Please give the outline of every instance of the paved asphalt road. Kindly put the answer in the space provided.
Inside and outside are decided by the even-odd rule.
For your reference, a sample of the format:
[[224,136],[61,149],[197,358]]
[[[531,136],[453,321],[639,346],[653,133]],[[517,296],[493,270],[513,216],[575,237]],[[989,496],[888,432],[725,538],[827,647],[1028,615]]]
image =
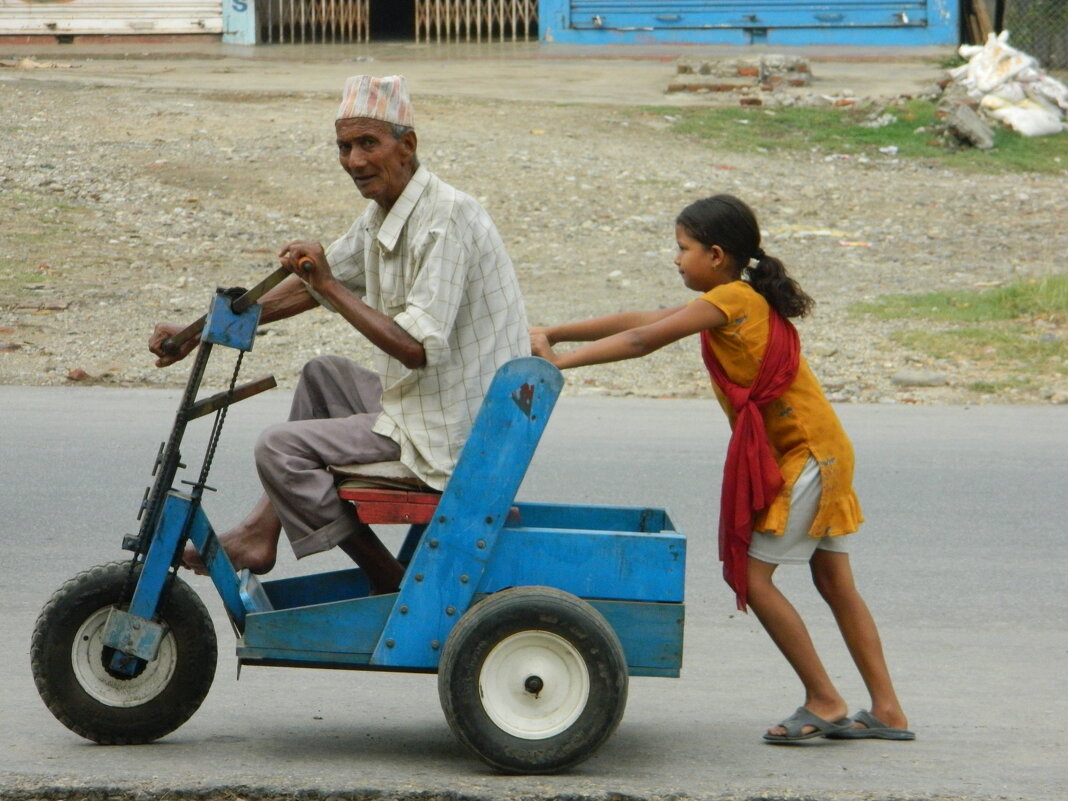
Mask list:
[[[158,442],[170,425],[178,394],[164,391],[0,387],[0,478],[4,552],[0,573],[0,797],[35,788],[128,788],[158,793],[244,786],[270,793],[380,791],[390,798],[438,792],[493,799],[628,796],[638,798],[947,798],[1063,801],[1068,783],[1068,594],[1065,590],[1068,407],[843,406],[838,409],[858,449],[858,488],[868,521],[856,539],[854,564],[881,626],[887,651],[918,740],[912,743],[818,741],[794,748],[764,746],[758,735],[801,702],[796,680],[753,619],[735,613],[714,557],[712,526],[726,426],[712,401],[563,398],[520,494],[526,500],[666,506],[689,537],[686,655],[682,679],[635,679],[623,724],[596,756],[566,777],[497,777],[468,755],[445,726],[434,677],[249,667],[236,681],[232,634],[207,580],[192,578],[216,617],[221,659],[213,688],[198,713],[176,733],[148,747],[101,747],[82,741],[52,718],[34,691],[27,648],[35,617],[53,590],[81,569],[122,557],[120,536],[135,529],[134,513]],[[287,397],[270,393],[235,407],[227,426],[206,511],[218,529],[234,522],[256,495],[249,453],[256,430],[285,413]],[[807,617],[832,673],[853,705],[865,704],[864,692],[802,568],[783,579]],[[344,563],[333,554],[295,562],[287,552],[278,572],[317,572]]]

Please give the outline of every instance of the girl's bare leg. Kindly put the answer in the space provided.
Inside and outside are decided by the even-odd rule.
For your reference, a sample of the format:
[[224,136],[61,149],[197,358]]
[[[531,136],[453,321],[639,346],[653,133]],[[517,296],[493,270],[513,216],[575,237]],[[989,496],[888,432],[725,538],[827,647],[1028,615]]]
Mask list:
[[[267,496],[263,495],[246,518],[231,530],[219,535],[218,539],[236,571],[246,568],[257,574],[269,572],[275,564],[281,525]],[[207,574],[206,564],[190,542],[186,547],[182,559],[183,566],[201,575]]]
[[870,695],[872,715],[890,727],[907,728],[907,720],[896,694],[888,669],[876,624],[864,600],[856,589],[848,554],[817,550],[810,563],[813,580],[818,590],[831,609],[846,644]]
[[[805,689],[804,707],[816,716],[829,721],[837,721],[848,714],[847,704],[833,684],[815,649],[804,622],[795,608],[773,583],[772,576],[777,566],[750,557],[748,564],[748,603],[773,641],[796,672]],[[769,734],[781,735],[786,733],[781,726],[767,730]],[[801,731],[806,734],[814,729],[806,725]]]

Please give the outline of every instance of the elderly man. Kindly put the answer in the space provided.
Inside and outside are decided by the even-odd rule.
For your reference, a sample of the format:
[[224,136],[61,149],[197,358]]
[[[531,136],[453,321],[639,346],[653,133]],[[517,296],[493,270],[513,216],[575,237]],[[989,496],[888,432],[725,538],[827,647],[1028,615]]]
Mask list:
[[[346,233],[325,250],[315,241],[292,241],[280,250],[280,263],[295,274],[261,299],[263,323],[286,318],[321,305],[338,313],[375,346],[373,371],[337,355],[318,358],[304,366],[293,400],[289,421],[266,429],[255,446],[256,464],[265,492],[248,517],[219,538],[235,568],[261,573],[273,568],[281,529],[285,531],[298,558],[339,546],[365,570],[375,593],[394,591],[403,571],[391,553],[337,496],[329,465],[400,460],[431,488],[443,489],[495,371],[510,358],[530,354],[527,322],[515,271],[491,218],[475,200],[440,180],[419,164],[410,102],[402,76],[348,78],[335,125],[340,164],[371,203]],[[191,345],[177,356],[164,355],[161,343],[181,326],[160,324],[149,341],[161,367],[185,356]],[[204,570],[199,556],[190,546],[183,557],[186,568]]]

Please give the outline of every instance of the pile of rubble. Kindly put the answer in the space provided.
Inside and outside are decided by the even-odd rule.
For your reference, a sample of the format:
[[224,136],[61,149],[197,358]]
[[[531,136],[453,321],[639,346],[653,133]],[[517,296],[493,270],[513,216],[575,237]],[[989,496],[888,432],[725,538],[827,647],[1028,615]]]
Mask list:
[[736,96],[741,105],[757,106],[764,105],[789,105],[783,90],[809,87],[813,78],[808,60],[801,57],[781,55],[762,55],[751,57],[724,59],[714,59],[691,57],[680,58],[676,63],[677,74],[668,85],[667,92],[713,93],[725,96]]
[[991,34],[985,45],[962,45],[958,51],[968,62],[949,71],[940,105],[939,115],[944,121],[946,137],[952,143],[986,149],[993,147],[995,126],[1005,125],[1025,136],[1051,135],[1068,130],[1065,119],[1068,112],[1068,87],[1043,71],[1038,61],[1029,55],[1008,45],[1008,30],[997,35]]
[[[667,93],[688,93],[706,95],[712,104],[764,107],[864,107],[879,102],[876,98],[859,96],[851,89],[841,89],[831,92],[819,88],[809,61],[802,56],[779,54],[764,54],[742,57],[724,58],[685,56],[676,60],[676,73],[667,86]],[[939,89],[933,82],[930,88],[908,95],[937,97]]]

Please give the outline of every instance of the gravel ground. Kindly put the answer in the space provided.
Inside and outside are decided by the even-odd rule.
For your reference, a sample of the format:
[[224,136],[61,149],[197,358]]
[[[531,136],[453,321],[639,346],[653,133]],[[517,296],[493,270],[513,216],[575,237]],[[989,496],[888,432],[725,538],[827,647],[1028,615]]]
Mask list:
[[[676,304],[689,298],[673,266],[673,216],[692,199],[722,190],[740,195],[758,211],[765,233],[765,250],[782,258],[819,305],[799,326],[805,351],[832,398],[839,401],[948,403],[1068,402],[1068,380],[1053,368],[1017,389],[1013,364],[927,357],[894,344],[887,335],[920,322],[884,322],[847,315],[850,303],[888,293],[965,288],[1064,270],[1068,173],[1006,177],[966,174],[897,160],[726,154],[670,132],[666,115],[620,106],[589,106],[417,96],[421,161],[440,176],[480,199],[496,220],[519,271],[532,323],[548,323],[632,308]],[[216,284],[250,286],[273,270],[278,247],[292,238],[330,239],[344,231],[365,204],[336,163],[331,124],[337,98],[318,92],[273,94],[238,87],[232,90],[122,87],[22,78],[9,71],[0,85],[0,205],[4,216],[0,274],[0,384],[60,385],[73,381],[128,386],[176,386],[185,381],[184,369],[156,370],[144,345],[155,321],[189,322],[203,313]],[[710,393],[695,343],[683,341],[643,361],[583,369],[570,374],[568,392],[692,397]],[[265,330],[246,360],[246,378],[273,372],[282,386],[291,386],[300,364],[317,353],[366,354],[337,318],[319,310]],[[1033,335],[1064,344],[1066,331],[1049,322]],[[1010,387],[986,396],[968,389],[977,380]]]

